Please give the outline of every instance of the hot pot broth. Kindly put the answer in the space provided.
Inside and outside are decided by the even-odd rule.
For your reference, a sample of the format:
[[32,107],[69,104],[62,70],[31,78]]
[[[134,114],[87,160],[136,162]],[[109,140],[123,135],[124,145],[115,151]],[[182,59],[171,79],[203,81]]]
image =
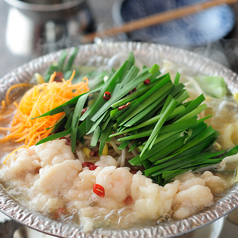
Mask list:
[[[222,163],[222,172],[217,165],[210,168],[211,172],[200,171],[193,174],[189,172],[179,175],[163,187],[154,183],[139,172],[137,172],[141,167],[133,167],[127,161],[138,154],[138,150],[131,152],[118,150],[119,144],[115,138],[110,141],[100,157],[90,146],[92,136],[88,135],[85,138],[85,145],[78,143],[74,155],[66,137],[62,139],[44,143],[38,146],[33,146],[28,149],[22,149],[17,154],[13,154],[1,168],[1,181],[12,196],[33,210],[39,211],[52,218],[79,224],[83,231],[88,231],[98,228],[128,228],[134,226],[142,226],[170,219],[179,219],[184,218],[212,204],[215,198],[221,194],[233,184],[237,166],[236,157],[232,163]],[[207,95],[205,102],[210,106],[203,112],[203,117],[215,112],[215,117],[210,118],[207,122],[220,132],[216,146],[220,149],[230,149],[235,145],[237,140],[235,136],[237,119],[237,108],[235,100],[230,96],[225,95],[223,98],[217,99]],[[1,156],[3,161],[6,154],[19,147],[19,144],[8,142],[9,148],[5,144],[1,145],[2,149]],[[161,72],[166,73],[169,69],[172,77],[179,68],[171,62],[164,62]],[[181,80],[185,85],[195,75],[181,71]],[[195,99],[197,86],[187,84],[188,91]],[[1,121],[1,127],[11,124],[11,116]],[[94,184],[101,184],[105,190],[104,197],[100,187],[93,191]],[[227,106],[220,107],[221,102],[231,106],[227,117]],[[202,194],[203,199],[197,199],[198,194]],[[229,129],[229,141],[226,133]],[[86,162],[93,163],[82,165]],[[126,157],[126,162],[122,158]]]

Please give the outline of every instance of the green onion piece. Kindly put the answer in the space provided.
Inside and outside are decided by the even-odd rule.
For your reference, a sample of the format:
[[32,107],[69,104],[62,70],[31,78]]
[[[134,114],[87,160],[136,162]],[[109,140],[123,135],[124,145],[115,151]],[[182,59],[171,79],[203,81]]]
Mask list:
[[178,95],[183,89],[185,87],[184,84],[180,83],[177,85],[175,85],[175,86],[171,92],[172,93],[170,93],[172,97],[174,97]]
[[226,153],[226,157],[229,156],[230,156],[234,155],[238,153],[238,145],[228,151]]
[[161,80],[166,77],[170,75],[168,74],[166,74],[162,76],[159,78],[155,80],[157,81],[152,82],[148,85],[145,85],[139,89],[137,87],[136,91],[131,94],[130,94],[119,100],[113,104],[112,105],[113,108],[116,108],[127,103],[127,102],[131,102],[135,99],[141,96],[142,95],[157,84],[158,83],[157,80]]
[[[167,156],[179,148],[183,145],[184,145],[184,140],[185,136],[183,137],[181,137],[181,132],[180,134],[180,138],[176,140],[174,140],[164,148],[160,149],[160,153],[158,154],[153,153],[153,155],[148,158],[149,161],[153,163],[156,161],[158,161]],[[154,146],[157,146],[161,143],[159,143]],[[151,151],[155,150],[153,149],[154,150],[149,150]]]
[[[155,83],[154,87],[149,89],[145,94],[138,98],[131,108],[127,112],[120,116],[117,120],[118,123],[123,124],[124,124],[136,114],[138,114],[134,111],[137,109],[138,111],[138,107],[140,108],[139,110],[144,110],[142,109],[141,108],[141,104],[147,100],[149,97],[149,103],[152,103],[161,96],[167,91],[171,89],[173,86],[169,74],[168,76],[164,78],[156,84]],[[152,94],[154,96],[151,98]],[[156,92],[157,94],[154,93]],[[159,89],[159,93],[158,91]]]
[[110,111],[110,116],[111,118],[115,118],[117,111],[118,113],[118,108],[115,109]]
[[117,149],[119,150],[123,150],[124,149],[129,145],[130,141],[125,141],[121,143]]
[[196,119],[198,117],[194,117],[184,121],[172,123],[172,124],[165,125],[161,130],[160,133],[166,133],[178,130],[187,130],[188,128],[192,128],[196,126],[198,123]]
[[[197,158],[196,160],[193,158],[185,162],[188,162],[186,163],[181,164],[181,168],[191,168],[192,171],[192,167],[201,165],[206,164],[206,165],[208,164],[212,165],[215,160],[217,164],[218,163],[222,161],[226,156],[224,155],[226,154],[225,151],[221,151],[216,153],[208,152],[202,153],[196,156]],[[206,153],[210,153],[210,155],[208,154],[210,156],[205,156]],[[219,160],[218,162],[216,161]]]
[[107,115],[107,112],[105,112],[94,124],[91,128],[87,133],[87,135],[92,133],[99,125]]
[[203,122],[208,119],[212,117],[212,115],[208,115],[210,116],[207,116],[203,118],[202,118],[197,121],[198,123]]
[[161,76],[161,73],[159,69],[158,68],[157,72],[154,73],[149,79],[150,79],[150,83],[152,83],[158,80],[157,76],[158,77],[160,74]]
[[160,114],[163,114],[173,99],[173,97],[169,94],[166,99],[162,108]]
[[94,124],[90,119],[91,118],[86,118],[79,126],[77,132],[77,137],[78,139],[84,136],[91,128]]
[[[153,130],[147,130],[149,131],[141,132],[131,135],[127,136],[117,139],[119,141],[124,141],[136,139],[146,137],[150,135],[152,131]],[[109,137],[110,139],[110,136]]]
[[[160,65],[155,64],[149,69],[149,73],[150,72],[152,76],[157,73],[160,67],[158,66]],[[151,76],[150,75],[150,77],[151,77]]]
[[[136,126],[129,128],[113,134],[108,137],[110,138],[123,134],[139,129],[143,127],[145,127],[151,125],[155,123],[160,119],[161,115],[161,114],[158,115],[153,117]],[[180,106],[176,107],[169,117],[168,116],[168,120],[169,120],[185,109],[181,104]],[[150,133],[153,131],[148,132]],[[164,126],[167,127],[167,126],[168,125]],[[169,124],[168,126],[170,126]],[[163,131],[163,128],[162,129]]]
[[117,93],[118,94],[114,96],[105,103],[95,114],[92,118],[92,121],[96,121],[103,113],[104,111],[108,110],[111,106],[111,105],[124,96],[130,91],[134,88],[141,82],[142,82],[150,76],[150,74],[149,72],[145,72],[145,73],[138,75],[134,80],[130,82]]
[[177,72],[176,75],[174,82],[175,85],[178,85],[179,84],[180,76],[179,72]]
[[107,118],[101,126],[101,129],[104,130],[105,130],[111,119],[109,115],[109,113]]
[[201,112],[205,110],[207,108],[207,104],[203,104],[199,106],[189,113],[178,119],[176,122],[179,122],[187,119],[192,118],[196,116]]
[[69,105],[65,105],[64,104],[63,109],[67,117],[68,119],[72,113],[71,108],[70,109]]
[[71,55],[65,67],[64,71],[66,72],[70,70],[76,57],[79,50],[77,47],[75,47],[72,54]]
[[142,95],[147,91],[149,90],[147,89],[152,87],[156,84],[151,85],[153,84],[149,85],[148,84],[148,88],[143,88],[137,90],[131,94],[128,95],[116,102],[117,103],[112,104],[112,108],[117,108],[122,105],[126,104],[127,102],[131,102],[135,99]]
[[186,169],[178,169],[180,170],[168,171],[164,172],[162,175],[163,183],[160,184],[163,186],[176,176],[177,176],[187,171]]
[[68,119],[67,118],[65,114],[64,116],[63,116],[59,119],[55,125],[50,128],[47,128],[47,130],[53,128],[51,131],[51,133],[53,133],[57,132],[61,127],[63,130],[65,123],[66,123]]
[[66,122],[64,127],[66,130],[70,128],[72,123],[73,114],[72,112],[68,118],[67,122]]
[[213,133],[215,137],[215,132],[217,132],[210,126],[208,127],[198,135],[194,138],[192,139],[180,148],[172,153],[168,158],[169,159],[177,155],[193,146],[199,143],[203,140],[204,140],[211,135],[213,135]]
[[59,70],[59,71],[63,72],[63,68],[65,60],[67,56],[67,52],[65,51],[63,51],[60,56],[58,60],[58,64],[57,62]]
[[[214,141],[215,137],[212,135],[210,136],[201,142],[193,146],[179,154],[173,157],[172,159],[176,159],[181,157],[193,154],[198,154],[202,152],[210,146]],[[170,158],[166,157],[162,159],[155,162],[156,165],[164,162],[165,161],[170,160]]]
[[202,94],[195,99],[189,102],[191,103],[186,107],[186,110],[182,113],[176,116],[175,120],[177,120],[185,115],[189,113],[193,110],[197,108],[205,99],[204,95]]
[[77,133],[78,129],[79,119],[81,116],[82,110],[85,104],[88,95],[83,95],[83,96],[79,98],[75,107],[73,116],[72,120],[71,129],[71,149],[73,153],[75,150],[77,138]]
[[70,129],[60,132],[56,133],[45,138],[36,143],[36,145],[40,145],[40,144],[53,140],[63,137],[64,137],[70,134],[71,132],[71,128],[68,128]]
[[[127,82],[124,82],[127,74],[130,69],[134,66],[135,62],[134,56],[132,52],[129,53],[128,61],[125,67],[123,72],[123,76],[119,80],[120,83],[123,83],[124,86]],[[137,74],[139,71],[138,69],[138,71]]]
[[139,69],[138,67],[134,66],[132,66],[127,74],[125,74],[125,77],[122,81],[122,87],[123,87],[129,83],[131,79],[135,78],[138,74],[140,70]]
[[[180,145],[180,147],[182,143],[183,145],[184,136],[180,134],[182,133],[180,132],[175,134],[165,139],[158,144],[154,145],[153,150],[147,151],[143,154],[141,154],[135,157],[128,161],[132,165],[137,165],[144,161],[145,160],[153,156],[155,154],[157,159],[158,154],[161,154],[161,151],[165,149],[169,150],[168,149],[168,145],[169,146],[176,141],[182,142],[178,144]],[[169,151],[170,153],[170,148]]]
[[[165,157],[168,156],[178,149],[184,145],[184,138],[185,138],[189,135],[184,134],[184,137],[177,140],[167,145],[169,146],[161,150],[159,154],[152,153],[155,154],[149,158],[150,161],[156,164],[163,162],[169,158]],[[206,129],[206,124],[202,123],[193,128],[193,130],[192,134],[188,140],[188,141],[191,140],[201,133],[203,131]],[[198,147],[200,148],[192,148],[190,152],[189,150],[183,152],[183,155],[182,152],[179,156],[187,155],[186,154],[186,152],[188,152],[192,155],[192,151],[196,149],[196,152],[198,152],[202,151],[207,145],[207,141],[205,146],[205,147],[204,147],[203,143],[198,144]],[[158,145],[155,145],[155,149],[156,147]],[[158,147],[160,144],[159,142]],[[202,150],[200,149],[203,148]],[[163,160],[161,159],[164,158]]]
[[129,143],[129,152],[133,151],[136,147],[139,147],[137,146],[141,143],[140,142],[139,140],[134,140],[133,145],[132,143],[131,147]]
[[94,131],[94,133],[93,133],[90,145],[91,147],[95,147],[96,146],[100,136],[101,132],[99,125]]
[[161,164],[161,165],[156,166],[158,172],[157,172],[151,175],[156,176],[162,173],[167,170],[173,170],[183,168],[186,166],[189,168],[193,166],[193,164],[195,164],[198,162],[196,161],[204,160],[204,161],[212,158],[222,154],[224,153],[224,151],[216,152],[218,153],[213,153],[209,151],[210,152],[206,152],[198,154],[191,154],[177,158]]
[[[161,74],[159,70],[159,66],[156,64],[155,64],[149,69],[148,69],[146,70],[150,70],[149,71],[150,74],[151,72],[151,76],[147,78],[150,80],[150,84],[151,83],[158,80],[158,79],[155,78],[160,74]],[[144,85],[144,83],[142,82],[138,85],[137,89],[140,89],[146,86],[147,86],[149,85]],[[146,68],[141,71],[144,72],[145,72]]]
[[[115,86],[118,79],[118,78],[122,77],[122,74],[125,67],[127,63],[127,61],[125,61],[125,62],[114,74],[111,78],[107,80],[106,84],[105,84],[97,97],[89,107],[88,109],[83,115],[80,119],[82,121],[86,119],[89,115],[94,115],[93,117],[94,117],[96,112],[96,114],[104,107],[108,104],[110,105],[112,103],[110,103],[112,99],[111,97],[105,104],[105,100],[103,98],[104,93],[107,91],[112,92]],[[106,110],[102,110],[102,113],[94,120],[92,121],[96,121]],[[110,107],[109,105],[108,109]]]
[[161,128],[167,119],[168,117],[178,104],[176,100],[172,99],[172,100],[164,112],[161,116],[161,117],[156,124],[153,130],[144,147],[142,153],[141,151],[141,155],[143,155],[148,147],[149,147],[149,151],[151,149]]
[[189,95],[187,90],[182,90],[179,94],[175,96],[175,98],[178,103],[179,104],[180,104],[185,100],[190,97],[189,96]]
[[[142,96],[131,106],[129,110],[128,110],[122,115],[117,119],[117,124],[118,122],[120,126],[123,125],[129,120],[141,111],[157,100],[164,95],[169,93],[173,87],[173,85],[171,82],[167,82],[161,86],[159,81],[159,83],[152,88],[146,93]],[[161,84],[164,82],[160,81],[162,82]]]
[[[160,133],[157,138],[155,142],[155,144],[159,142],[160,142],[160,138],[164,138],[162,137],[167,136],[168,133],[175,133],[186,130],[189,128],[195,127],[197,125],[197,121],[196,118],[192,118],[185,121],[180,122],[166,125],[164,125],[161,129]],[[126,136],[118,139],[118,141],[132,140],[149,136],[152,132],[152,130],[153,129],[142,132],[139,132],[135,134]]]
[[101,156],[103,149],[107,140],[108,140],[108,136],[109,136],[112,130],[112,126],[113,124],[111,121],[104,131],[101,132],[100,140],[99,149],[99,155]]
[[139,113],[130,120],[123,126],[128,127],[130,127],[134,125],[139,121],[145,117],[146,117],[146,115],[152,111],[154,111],[154,110],[158,105],[167,95],[166,93],[163,95],[158,99],[156,101],[155,99],[153,103],[148,106],[144,106],[144,104],[141,104],[141,109],[137,111],[141,111]]
[[194,160],[198,159],[195,157],[198,155],[194,154],[189,154],[191,155],[183,156],[179,157],[179,158],[167,161],[164,162],[159,165],[153,167],[153,171],[156,171],[150,176],[157,176],[161,174],[166,171],[180,169],[182,167],[181,165],[187,164],[191,162],[191,157]]
[[78,139],[80,143],[84,146],[85,145],[85,141],[83,137],[82,137]]
[[122,85],[122,83],[117,83],[119,84],[116,84],[114,89],[112,93],[112,97],[117,94],[120,89],[121,89]]
[[142,162],[143,167],[146,169],[150,167],[151,167],[151,163],[147,160],[146,160]]

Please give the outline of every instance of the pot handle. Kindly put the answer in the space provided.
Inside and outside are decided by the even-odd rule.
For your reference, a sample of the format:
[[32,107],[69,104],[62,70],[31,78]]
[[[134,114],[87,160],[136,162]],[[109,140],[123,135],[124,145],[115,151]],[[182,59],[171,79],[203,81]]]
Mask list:
[[24,226],[19,223],[18,223],[13,220],[8,220],[4,222],[1,222],[0,225],[0,237],[3,238],[13,238],[13,236],[16,230]]

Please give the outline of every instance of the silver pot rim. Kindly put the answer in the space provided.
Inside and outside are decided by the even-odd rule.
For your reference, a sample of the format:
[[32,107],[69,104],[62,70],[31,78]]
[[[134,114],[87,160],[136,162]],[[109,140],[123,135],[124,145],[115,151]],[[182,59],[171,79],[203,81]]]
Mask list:
[[[140,228],[131,228],[123,230],[104,230],[100,229],[87,233],[83,233],[79,227],[61,222],[53,220],[41,214],[32,211],[20,204],[9,195],[2,185],[0,185],[0,212],[1,212],[18,222],[33,229],[53,236],[69,238],[100,238],[105,237],[131,238],[133,237],[164,238],[172,237],[184,234],[205,226],[223,217],[233,210],[238,207],[238,183],[236,183],[216,200],[213,205],[185,219],[148,226]],[[86,64],[90,60],[96,65],[101,65],[109,60],[115,53],[133,51],[136,57],[142,57],[146,63],[151,59],[155,62],[165,58],[173,61],[179,63],[180,61],[188,67],[193,69],[197,72],[201,72],[207,75],[223,76],[231,92],[238,92],[238,75],[227,68],[213,61],[183,49],[156,44],[129,42],[116,42],[112,43],[92,44],[79,46],[79,51],[76,63]],[[0,79],[0,102],[7,90],[11,85],[24,82],[28,82],[36,72],[43,73],[53,61],[57,61],[60,56],[62,51],[58,51],[38,58],[14,70]],[[74,48],[69,48],[65,51],[70,52]]]
[[86,2],[86,0],[73,0],[61,3],[55,4],[33,4],[17,0],[5,0],[9,5],[16,8],[20,10],[30,11],[39,12],[52,12],[68,10],[79,6]]

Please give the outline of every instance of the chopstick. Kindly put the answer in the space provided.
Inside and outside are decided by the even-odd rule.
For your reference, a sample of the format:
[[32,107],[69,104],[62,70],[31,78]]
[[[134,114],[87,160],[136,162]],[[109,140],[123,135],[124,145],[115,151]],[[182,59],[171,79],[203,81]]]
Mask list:
[[214,1],[210,1],[201,3],[191,4],[187,6],[168,11],[143,18],[126,23],[120,26],[115,27],[111,28],[98,32],[91,33],[86,35],[81,38],[81,42],[83,43],[87,43],[93,41],[95,37],[99,37],[103,38],[108,36],[112,36],[120,33],[124,33],[132,31],[143,28],[161,23],[179,18],[210,8],[216,6],[223,4],[230,4],[238,2],[238,0],[212,0]]

